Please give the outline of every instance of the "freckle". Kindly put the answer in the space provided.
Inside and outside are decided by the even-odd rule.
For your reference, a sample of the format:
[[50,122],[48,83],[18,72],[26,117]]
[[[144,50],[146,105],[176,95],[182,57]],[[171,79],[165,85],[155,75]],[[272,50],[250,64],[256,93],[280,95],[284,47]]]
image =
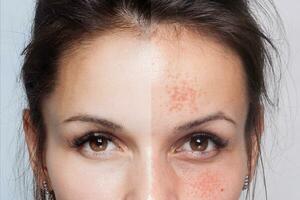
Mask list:
[[225,191],[223,190],[225,189],[221,188],[221,192]]

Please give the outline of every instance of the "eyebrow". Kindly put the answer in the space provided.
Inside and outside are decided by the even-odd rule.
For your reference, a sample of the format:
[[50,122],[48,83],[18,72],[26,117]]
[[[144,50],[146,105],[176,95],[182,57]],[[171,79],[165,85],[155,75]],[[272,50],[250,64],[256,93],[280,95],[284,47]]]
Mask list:
[[[187,131],[191,129],[201,125],[205,123],[213,121],[224,120],[229,122],[234,125],[238,124],[233,120],[233,119],[226,115],[222,112],[217,112],[217,113],[206,116],[207,117],[197,119],[186,123],[175,128],[176,131]],[[66,119],[62,122],[66,123],[79,121],[80,122],[94,123],[113,130],[122,130],[123,128],[122,126],[106,119],[93,116],[89,115],[77,115]]]
[[115,123],[106,119],[93,116],[89,115],[75,115],[77,116],[73,116],[63,121],[64,123],[80,121],[78,122],[84,122],[98,124],[106,128],[108,128],[114,130],[120,130],[124,128],[122,126]]
[[187,131],[191,129],[201,125],[205,123],[213,121],[224,120],[231,123],[232,124],[236,126],[237,124],[233,119],[226,115],[222,112],[218,112],[207,116],[206,117],[197,119],[186,123],[182,125],[175,128],[176,131]]

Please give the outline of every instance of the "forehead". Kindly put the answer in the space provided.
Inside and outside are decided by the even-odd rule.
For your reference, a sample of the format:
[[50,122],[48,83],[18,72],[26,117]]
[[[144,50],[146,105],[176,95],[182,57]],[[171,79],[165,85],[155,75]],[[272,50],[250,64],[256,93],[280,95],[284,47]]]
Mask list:
[[[200,34],[187,31],[182,31],[179,35],[171,34],[168,40],[163,36],[167,34],[161,34],[163,37],[157,37],[154,42],[160,50],[161,56],[165,60],[165,64],[159,77],[157,77],[156,81],[152,81],[152,114],[153,124],[170,124],[170,118],[175,119],[175,123],[180,123],[182,119],[189,120],[193,119],[213,113],[224,112],[238,122],[242,122],[246,117],[248,103],[247,102],[246,76],[243,69],[242,62],[239,57],[233,50],[217,40]],[[169,114],[165,118],[165,113]]]
[[[52,99],[60,104],[55,106],[59,111],[61,119],[75,113],[85,112],[96,115],[100,113],[104,116],[108,116],[116,121],[122,121],[136,126],[151,121],[157,124],[170,124],[170,117],[174,123],[187,119],[191,119],[210,112],[227,111],[238,117],[243,114],[246,103],[246,88],[245,77],[240,59],[232,50],[210,38],[184,30],[178,35],[162,29],[150,38],[139,38],[128,32],[106,35],[95,39],[85,46],[83,45],[74,53],[68,55],[61,60],[57,86]],[[135,119],[130,120],[127,115],[133,115]]]

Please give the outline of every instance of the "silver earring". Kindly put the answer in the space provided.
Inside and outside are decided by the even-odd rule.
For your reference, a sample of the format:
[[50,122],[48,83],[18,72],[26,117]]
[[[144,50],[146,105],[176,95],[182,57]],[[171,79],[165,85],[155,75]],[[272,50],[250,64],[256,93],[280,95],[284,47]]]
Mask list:
[[47,182],[45,181],[43,181],[43,190],[46,195],[49,195],[49,191]]
[[248,189],[249,185],[249,178],[248,174],[245,178],[244,182],[243,189],[244,190]]
[[53,200],[55,199],[53,191],[50,192],[48,186],[47,182],[45,181],[43,181],[43,187],[42,191],[43,189],[42,198],[44,200]]

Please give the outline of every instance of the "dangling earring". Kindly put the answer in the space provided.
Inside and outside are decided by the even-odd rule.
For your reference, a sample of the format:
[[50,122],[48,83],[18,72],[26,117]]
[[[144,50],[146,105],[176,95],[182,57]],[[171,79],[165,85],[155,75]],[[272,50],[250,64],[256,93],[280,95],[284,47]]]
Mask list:
[[249,178],[248,174],[245,178],[244,182],[243,189],[244,190],[248,189],[249,185]]
[[51,193],[49,190],[48,185],[46,181],[43,181],[42,198],[44,200],[54,200],[55,198],[53,191]]

